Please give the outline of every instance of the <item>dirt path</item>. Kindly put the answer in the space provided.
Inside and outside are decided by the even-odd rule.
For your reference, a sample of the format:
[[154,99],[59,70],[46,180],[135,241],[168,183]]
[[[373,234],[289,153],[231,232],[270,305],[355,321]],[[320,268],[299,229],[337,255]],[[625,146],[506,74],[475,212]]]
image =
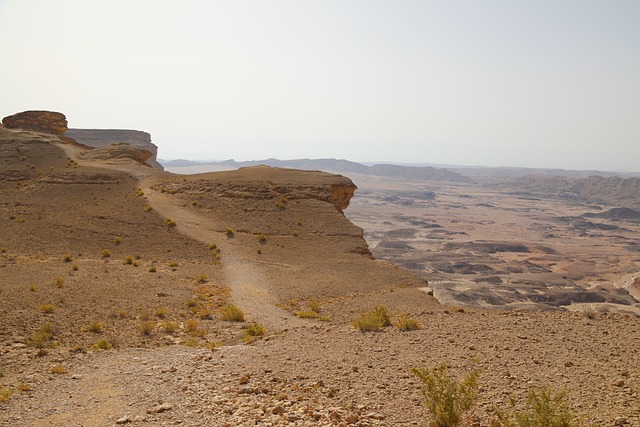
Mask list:
[[226,243],[227,237],[221,230],[225,228],[220,224],[215,224],[211,219],[178,205],[175,199],[151,188],[152,182],[152,176],[141,179],[139,186],[144,192],[150,205],[161,215],[176,221],[178,231],[194,239],[207,244],[216,242],[223,254],[223,271],[226,283],[230,287],[232,300],[245,312],[248,320],[262,323],[271,330],[280,330],[294,326],[301,326],[307,323],[276,306],[277,301],[269,291],[269,284],[267,279],[255,263],[251,262],[237,245]]

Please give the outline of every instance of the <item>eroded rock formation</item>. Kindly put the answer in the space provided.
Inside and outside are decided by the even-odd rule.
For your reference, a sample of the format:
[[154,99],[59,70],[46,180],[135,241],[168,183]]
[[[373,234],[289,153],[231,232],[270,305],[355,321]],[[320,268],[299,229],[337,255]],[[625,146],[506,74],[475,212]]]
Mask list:
[[145,162],[155,168],[164,169],[157,161],[157,153],[158,147],[151,142],[151,135],[146,132],[134,130],[108,129],[69,129],[66,133],[66,135],[81,143],[91,147],[98,148],[106,147],[118,143],[126,143],[133,147],[147,151],[151,154]]
[[13,129],[23,129],[63,136],[67,130],[67,120],[64,114],[56,112],[33,110],[22,112],[3,118],[2,123],[6,128]]
[[140,163],[147,164],[152,155],[150,151],[134,147],[127,143],[117,143],[108,146],[83,152],[79,154],[79,158],[86,160],[115,160],[130,159]]

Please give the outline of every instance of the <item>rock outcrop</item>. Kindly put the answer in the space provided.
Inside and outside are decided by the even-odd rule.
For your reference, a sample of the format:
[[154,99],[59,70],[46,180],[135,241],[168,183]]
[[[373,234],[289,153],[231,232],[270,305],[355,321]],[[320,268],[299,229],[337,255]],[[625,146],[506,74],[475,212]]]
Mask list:
[[3,118],[2,123],[6,128],[13,129],[22,129],[63,136],[67,130],[67,120],[64,114],[56,112],[31,110],[22,112]]
[[141,163],[148,165],[148,160],[151,158],[152,154],[149,150],[145,150],[140,148],[134,147],[127,143],[117,143],[105,147],[92,149],[79,154],[79,158],[85,160],[125,160],[129,159]]
[[146,132],[134,130],[106,129],[69,129],[66,133],[66,135],[85,145],[96,148],[101,148],[120,143],[126,143],[133,147],[148,151],[150,155],[146,163],[155,168],[164,169],[157,161],[157,153],[158,147],[151,142],[151,135]]

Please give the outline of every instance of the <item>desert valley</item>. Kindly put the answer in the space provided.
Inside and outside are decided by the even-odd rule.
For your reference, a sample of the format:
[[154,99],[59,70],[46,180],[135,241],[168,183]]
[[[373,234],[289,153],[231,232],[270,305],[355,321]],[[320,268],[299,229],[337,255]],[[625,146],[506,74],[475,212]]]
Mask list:
[[[366,165],[343,161],[262,161],[255,164],[159,162],[149,134],[136,131],[67,129],[67,119],[60,113],[33,111],[4,118],[0,139],[0,426],[398,426],[429,425],[432,417],[422,401],[422,383],[412,370],[443,365],[458,378],[471,371],[479,373],[477,402],[462,425],[499,427],[496,411],[508,409],[511,397],[523,403],[532,387],[566,391],[568,406],[587,426],[640,426],[640,178],[629,176],[600,176],[532,171]],[[356,319],[383,307],[391,322],[376,331],[367,331]]]

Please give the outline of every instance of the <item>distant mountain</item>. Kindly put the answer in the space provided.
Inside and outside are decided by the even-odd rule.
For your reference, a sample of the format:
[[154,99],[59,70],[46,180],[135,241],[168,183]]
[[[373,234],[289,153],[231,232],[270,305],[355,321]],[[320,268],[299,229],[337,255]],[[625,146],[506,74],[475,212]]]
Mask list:
[[272,158],[263,160],[238,162],[232,160],[213,162],[196,162],[185,160],[160,161],[167,169],[197,166],[201,168],[211,167],[216,168],[224,167],[231,168],[238,168],[252,166],[265,165],[275,167],[290,168],[306,170],[317,170],[345,174],[354,173],[416,181],[437,181],[461,183],[472,183],[473,179],[443,168],[437,168],[429,166],[407,166],[387,164],[378,164],[370,166],[359,163],[341,159],[307,159],[281,160]]

